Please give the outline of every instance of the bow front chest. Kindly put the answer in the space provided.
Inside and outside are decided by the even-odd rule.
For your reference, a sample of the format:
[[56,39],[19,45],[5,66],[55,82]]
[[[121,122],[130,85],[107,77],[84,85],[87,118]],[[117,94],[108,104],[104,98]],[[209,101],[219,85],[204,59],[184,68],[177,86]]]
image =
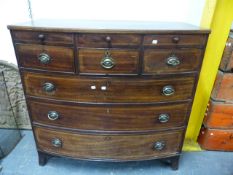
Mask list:
[[169,160],[173,169],[177,169],[179,156],[181,152],[184,136],[192,105],[209,31],[200,29],[190,25],[175,23],[170,23],[103,21],[71,21],[39,20],[17,25],[9,25],[20,72],[39,157],[39,164],[44,166],[49,156],[62,156],[80,159],[112,161],[127,161],[157,159]]

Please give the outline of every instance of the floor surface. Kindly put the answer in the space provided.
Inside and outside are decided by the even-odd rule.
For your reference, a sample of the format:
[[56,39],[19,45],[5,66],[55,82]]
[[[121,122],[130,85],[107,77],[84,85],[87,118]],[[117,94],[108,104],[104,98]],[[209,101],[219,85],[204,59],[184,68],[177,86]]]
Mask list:
[[0,161],[0,175],[233,175],[233,152],[218,152],[214,151],[192,152],[184,152],[181,157],[180,162],[179,170],[174,171],[168,166],[164,164],[159,161],[146,161],[138,162],[118,163],[114,163],[82,161],[75,160],[71,159],[61,158],[51,158],[46,165],[42,167],[38,165],[38,159],[34,141],[33,136],[31,131],[23,131],[24,136],[20,142],[12,152],[6,157]]

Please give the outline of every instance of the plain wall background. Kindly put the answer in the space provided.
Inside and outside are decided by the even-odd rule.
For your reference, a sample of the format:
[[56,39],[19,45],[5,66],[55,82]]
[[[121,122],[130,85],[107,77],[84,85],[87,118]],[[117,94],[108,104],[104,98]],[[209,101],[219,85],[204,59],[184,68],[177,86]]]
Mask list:
[[[205,2],[205,0],[130,0],[81,0],[30,0],[33,18],[34,20],[43,18],[56,19],[89,19],[112,20],[128,20],[151,21],[171,21],[184,22],[199,26]],[[1,0],[0,5],[0,60],[4,60],[16,64],[16,60],[9,32],[6,27],[9,24],[27,21],[30,20],[29,14],[28,3],[29,0]]]

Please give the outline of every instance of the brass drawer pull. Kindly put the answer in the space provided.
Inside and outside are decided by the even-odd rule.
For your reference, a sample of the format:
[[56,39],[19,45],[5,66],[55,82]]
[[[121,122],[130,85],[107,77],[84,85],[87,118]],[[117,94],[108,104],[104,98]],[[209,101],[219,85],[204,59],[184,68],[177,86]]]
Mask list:
[[164,141],[158,141],[154,143],[154,148],[155,150],[160,151],[164,149],[166,145]]
[[102,67],[106,69],[110,69],[114,67],[115,66],[115,62],[113,58],[111,56],[109,51],[106,51],[105,54],[106,55],[102,58],[101,63],[100,63]]
[[49,82],[47,82],[43,84],[43,90],[47,92],[51,92],[55,90],[55,85]]
[[172,66],[177,66],[181,63],[180,62],[179,58],[174,55],[169,57],[168,57],[166,61],[167,65]]
[[51,60],[50,56],[49,55],[45,53],[41,53],[38,57],[38,60],[43,64],[48,64]]
[[162,93],[166,96],[170,96],[174,94],[175,92],[175,88],[174,90],[173,86],[169,85],[165,86],[164,86],[162,90]]
[[53,146],[57,148],[61,148],[62,146],[62,141],[58,138],[53,138],[51,141],[51,143]]
[[160,114],[158,119],[160,123],[165,123],[169,121],[170,116],[167,114]]
[[59,117],[59,113],[55,111],[49,111],[48,114],[48,119],[51,120],[57,120]]

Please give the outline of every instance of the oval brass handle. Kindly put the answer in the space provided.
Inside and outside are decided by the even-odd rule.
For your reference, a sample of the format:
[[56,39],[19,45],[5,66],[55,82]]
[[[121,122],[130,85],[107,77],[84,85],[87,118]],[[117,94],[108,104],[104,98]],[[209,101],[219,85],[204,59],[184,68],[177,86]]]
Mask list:
[[59,148],[62,147],[62,141],[58,138],[54,138],[51,140],[51,144],[55,147]]
[[115,62],[113,58],[111,57],[109,52],[108,51],[104,54],[106,55],[102,58],[100,65],[101,64],[102,67],[106,69],[110,69],[114,67],[115,66]]
[[103,68],[108,69],[110,69],[114,67],[115,65],[114,60],[111,58],[103,58],[105,59],[101,60],[101,64]]
[[165,123],[169,121],[170,116],[169,115],[164,113],[165,114],[160,114],[158,118],[159,122],[161,123]]
[[169,57],[168,57],[166,61],[167,65],[172,66],[177,66],[181,63],[179,59],[179,58],[174,55]]
[[59,117],[59,113],[55,111],[49,111],[48,114],[48,119],[51,120],[57,120]]
[[172,38],[173,43],[178,43],[180,40],[181,39],[177,36],[176,36]]
[[169,85],[165,86],[164,86],[162,90],[162,93],[166,96],[170,96],[174,94],[175,92],[175,88],[174,90],[173,86]]
[[155,150],[160,151],[164,149],[166,145],[164,141],[158,141],[154,143],[154,148]]
[[51,60],[50,56],[49,55],[45,53],[41,53],[38,57],[39,61],[43,64],[48,64]]
[[47,92],[51,92],[55,90],[55,85],[53,83],[47,82],[43,84],[43,90]]

